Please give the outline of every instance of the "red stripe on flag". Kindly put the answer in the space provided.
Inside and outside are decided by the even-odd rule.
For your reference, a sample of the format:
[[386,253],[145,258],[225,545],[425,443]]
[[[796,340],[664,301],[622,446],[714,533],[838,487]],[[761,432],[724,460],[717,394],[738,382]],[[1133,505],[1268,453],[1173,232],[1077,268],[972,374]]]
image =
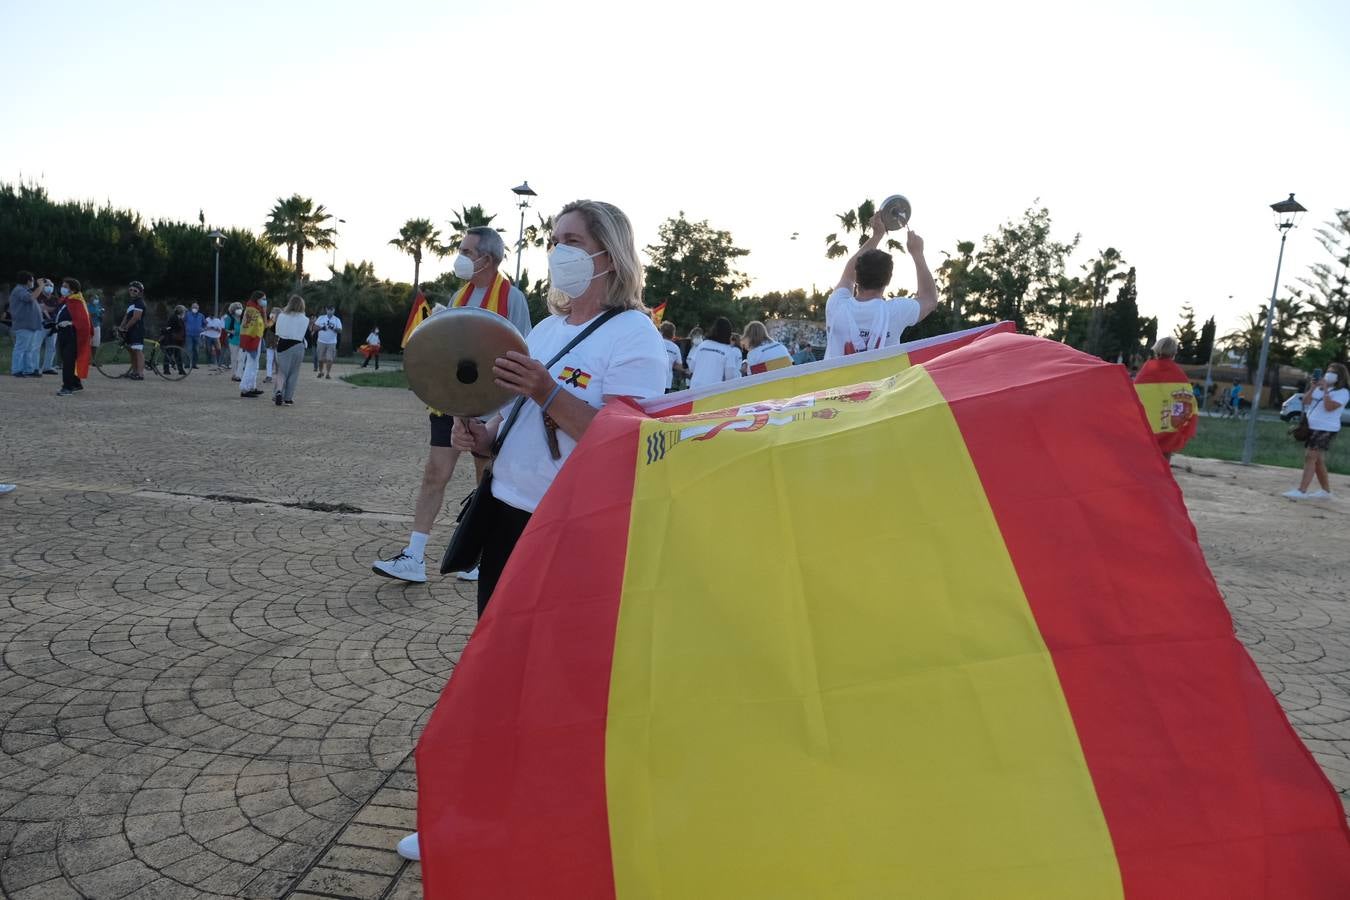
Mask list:
[[[1231,619],[1203,557],[1180,492],[1152,439],[1124,370],[1043,341],[1000,334],[936,360],[927,368],[953,410],[1056,668],[1111,833],[1127,898],[1345,897],[1350,880],[1350,835],[1334,790],[1291,727],[1245,650],[1233,636]],[[965,365],[981,354],[996,354],[1008,381],[989,394],[986,366]],[[1092,416],[1090,445],[1081,440],[1080,416]],[[1048,541],[1045,522],[1057,523]]]
[[[560,896],[559,885],[567,885],[566,896],[601,900],[614,895],[605,773],[605,740],[613,649],[624,575],[641,414],[626,405],[612,405],[594,420],[576,452],[586,454],[591,467],[565,467],[532,519],[419,744],[417,754],[420,840],[427,897],[524,898]],[[584,547],[585,566],[560,564],[555,559],[576,553]],[[611,472],[613,477],[581,483],[576,473]]]

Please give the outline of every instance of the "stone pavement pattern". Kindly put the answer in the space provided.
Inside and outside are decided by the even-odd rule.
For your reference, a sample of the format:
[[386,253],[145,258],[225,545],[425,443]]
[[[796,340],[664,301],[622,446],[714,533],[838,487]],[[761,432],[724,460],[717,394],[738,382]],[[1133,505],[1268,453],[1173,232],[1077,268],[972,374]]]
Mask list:
[[[414,825],[415,785],[410,751],[475,622],[471,592],[447,579],[409,588],[370,574],[369,562],[405,540],[426,443],[425,412],[410,394],[304,378],[294,408],[276,408],[263,399],[241,401],[229,379],[198,372],[180,384],[112,382],[93,374],[84,395],[58,400],[55,381],[0,379],[2,479],[22,485],[0,503],[0,895],[17,900],[74,897],[419,897],[419,867],[399,860],[391,846]],[[1179,461],[1178,477],[1239,630],[1299,731],[1343,795],[1350,789],[1350,616],[1344,582],[1311,574],[1338,552],[1350,505],[1290,503],[1273,496],[1290,484],[1290,473],[1205,461]],[[446,495],[450,507],[469,489],[467,465]],[[430,546],[444,547],[449,522],[441,522]],[[1350,496],[1350,479],[1336,478],[1337,489]]]

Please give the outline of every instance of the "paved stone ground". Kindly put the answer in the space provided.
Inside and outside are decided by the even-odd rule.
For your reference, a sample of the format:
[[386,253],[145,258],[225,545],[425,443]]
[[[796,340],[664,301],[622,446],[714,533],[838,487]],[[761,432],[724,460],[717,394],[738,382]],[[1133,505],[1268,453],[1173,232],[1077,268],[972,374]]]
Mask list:
[[[228,378],[197,372],[183,383],[107,381],[94,373],[83,396],[57,399],[57,379],[0,381],[0,479],[22,485],[0,501],[0,893],[9,898],[298,897],[414,898],[421,895],[418,866],[399,861],[391,846],[414,825],[415,782],[409,753],[474,624],[472,596],[450,580],[409,588],[371,575],[368,563],[405,540],[426,442],[424,413],[411,394],[303,378],[295,407],[277,409],[264,399],[241,401]],[[1349,504],[1295,504],[1272,496],[1290,484],[1290,473],[1207,461],[1179,462],[1178,476],[1239,630],[1309,746],[1344,795],[1350,788],[1350,617],[1345,580],[1310,577],[1315,567],[1341,567]],[[468,489],[467,465],[447,494],[451,505]],[[441,548],[449,531],[443,522],[431,544]],[[1337,489],[1350,496],[1350,479],[1337,477]]]

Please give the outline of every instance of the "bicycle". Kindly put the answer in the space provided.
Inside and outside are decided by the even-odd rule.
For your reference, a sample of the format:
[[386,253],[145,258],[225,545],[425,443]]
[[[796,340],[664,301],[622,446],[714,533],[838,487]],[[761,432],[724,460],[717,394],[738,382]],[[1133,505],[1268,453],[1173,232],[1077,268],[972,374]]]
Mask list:
[[[145,338],[142,342],[146,370],[151,371],[168,381],[181,381],[192,370],[185,365],[186,359],[182,346],[164,346],[158,341]],[[118,333],[114,341],[102,343],[94,355],[93,364],[103,376],[110,378],[124,378],[130,374],[131,357],[124,333]],[[113,371],[124,367],[124,371]]]

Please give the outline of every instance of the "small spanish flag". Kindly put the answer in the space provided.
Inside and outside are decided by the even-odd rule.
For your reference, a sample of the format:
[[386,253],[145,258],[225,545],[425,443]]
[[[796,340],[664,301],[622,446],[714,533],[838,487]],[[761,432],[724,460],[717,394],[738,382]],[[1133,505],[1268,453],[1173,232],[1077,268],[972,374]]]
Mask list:
[[431,308],[423,293],[419,289],[413,303],[400,344],[401,348],[406,345],[413,331],[431,315]]
[[591,375],[579,369],[572,367],[565,367],[560,373],[558,377],[561,382],[567,385],[579,387],[583,389],[587,387],[591,379]]
[[651,317],[654,323],[659,325],[663,320],[668,301],[665,301],[651,309]]

